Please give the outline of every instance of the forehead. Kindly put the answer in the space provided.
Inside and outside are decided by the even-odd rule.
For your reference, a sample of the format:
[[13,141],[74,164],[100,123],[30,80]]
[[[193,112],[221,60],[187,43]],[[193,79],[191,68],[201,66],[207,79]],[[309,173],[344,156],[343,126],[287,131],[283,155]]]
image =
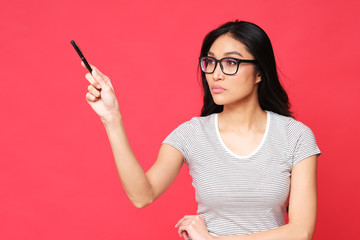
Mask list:
[[229,34],[224,34],[217,38],[212,45],[209,50],[209,55],[214,55],[214,57],[218,57],[219,58],[229,54],[226,53],[236,52],[240,53],[241,56],[245,58],[252,57],[252,53],[251,55],[247,50],[247,47],[241,42],[233,37]]

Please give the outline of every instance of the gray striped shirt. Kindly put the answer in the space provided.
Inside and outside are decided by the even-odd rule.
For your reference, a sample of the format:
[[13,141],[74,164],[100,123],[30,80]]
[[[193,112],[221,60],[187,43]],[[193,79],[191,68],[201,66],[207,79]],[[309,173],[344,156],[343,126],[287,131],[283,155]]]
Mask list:
[[260,144],[252,153],[246,156],[239,156],[226,147],[222,140],[218,129],[217,118],[218,114],[213,114],[206,117],[195,117],[176,128],[163,142],[174,147],[182,153],[193,180],[192,184],[195,189],[195,195],[198,206],[197,213],[204,217],[209,233],[216,235],[230,235],[247,234],[275,228],[285,224],[284,219],[289,195],[291,171],[294,165],[306,158],[320,153],[311,129],[290,117],[287,117],[268,111],[266,131]]

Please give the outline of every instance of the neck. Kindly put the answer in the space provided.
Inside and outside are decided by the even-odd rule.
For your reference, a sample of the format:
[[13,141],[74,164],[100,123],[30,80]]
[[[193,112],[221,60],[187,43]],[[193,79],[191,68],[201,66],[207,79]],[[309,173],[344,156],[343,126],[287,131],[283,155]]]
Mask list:
[[236,130],[247,131],[255,129],[259,130],[264,128],[264,125],[266,128],[266,111],[262,110],[258,102],[255,104],[250,105],[248,104],[228,105],[224,105],[224,109],[219,115],[219,119],[221,119],[221,126],[228,129],[229,128]]

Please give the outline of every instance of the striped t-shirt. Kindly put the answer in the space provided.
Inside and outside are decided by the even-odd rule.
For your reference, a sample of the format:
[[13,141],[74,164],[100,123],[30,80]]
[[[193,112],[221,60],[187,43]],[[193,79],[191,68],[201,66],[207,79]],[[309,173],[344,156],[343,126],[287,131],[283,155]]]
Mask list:
[[252,153],[246,156],[239,156],[228,149],[222,140],[218,128],[218,114],[214,114],[204,117],[195,117],[176,128],[163,142],[174,147],[182,153],[193,180],[192,184],[195,189],[195,195],[198,206],[197,213],[204,217],[209,233],[216,235],[230,235],[247,234],[272,229],[285,224],[284,220],[289,196],[291,170],[297,163],[306,158],[320,153],[313,134],[310,128],[290,117],[284,116],[268,111],[266,131],[260,144]]

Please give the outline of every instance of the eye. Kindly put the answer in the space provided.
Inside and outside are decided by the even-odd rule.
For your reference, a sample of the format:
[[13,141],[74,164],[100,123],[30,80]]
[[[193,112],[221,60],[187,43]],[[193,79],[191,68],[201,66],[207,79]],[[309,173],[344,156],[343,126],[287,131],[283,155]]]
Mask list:
[[233,59],[224,59],[225,61],[225,65],[227,66],[231,66],[229,67],[233,66],[236,66],[237,65],[237,61]]
[[202,65],[206,68],[212,67],[216,64],[215,60],[211,58],[205,58],[207,57],[203,58],[202,63]]
[[210,65],[215,63],[215,61],[213,59],[209,58],[205,58],[204,60],[207,65]]

